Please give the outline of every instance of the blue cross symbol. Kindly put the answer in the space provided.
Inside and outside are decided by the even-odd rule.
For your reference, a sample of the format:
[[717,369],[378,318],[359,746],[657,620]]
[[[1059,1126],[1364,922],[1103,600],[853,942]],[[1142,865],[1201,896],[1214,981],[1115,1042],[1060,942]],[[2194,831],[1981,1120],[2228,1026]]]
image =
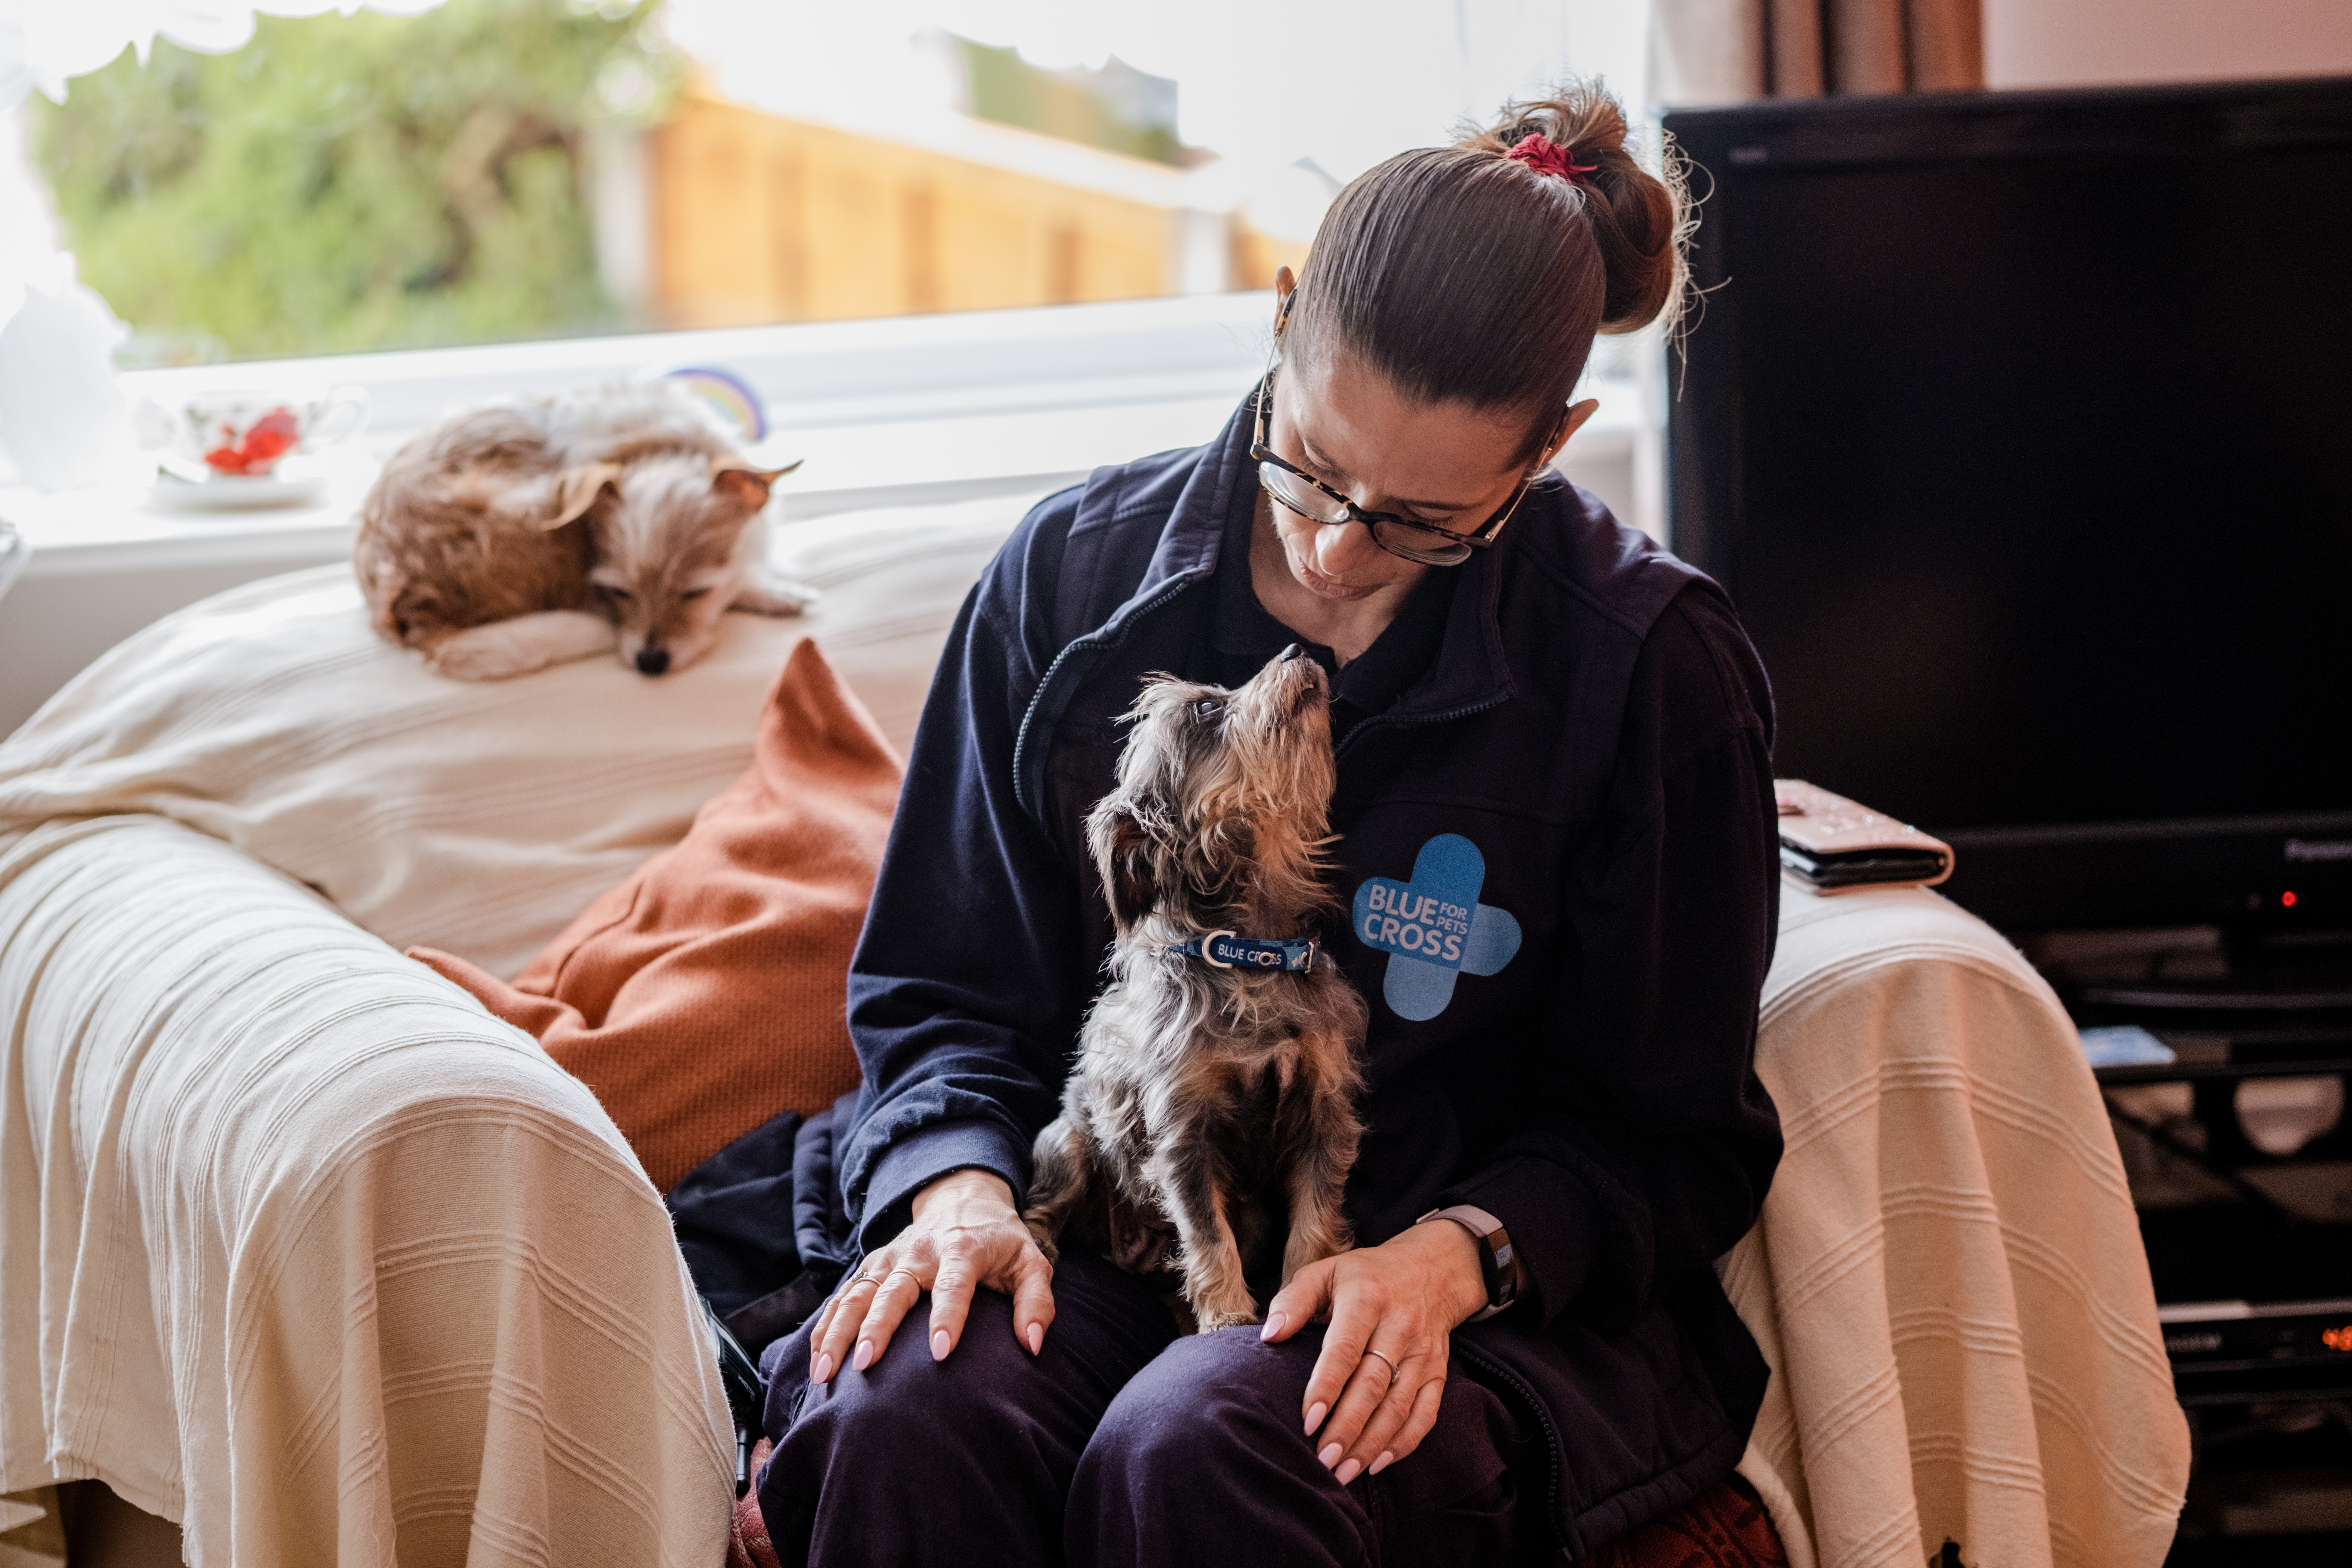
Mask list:
[[1467,837],[1448,833],[1431,838],[1418,851],[1410,883],[1372,877],[1361,883],[1353,901],[1352,919],[1356,934],[1368,946],[1391,954],[1383,984],[1383,998],[1398,1016],[1416,1021],[1435,1017],[1450,1003],[1460,972],[1485,976],[1499,972],[1519,950],[1523,935],[1516,918],[1502,909],[1477,902],[1485,874],[1484,856]]

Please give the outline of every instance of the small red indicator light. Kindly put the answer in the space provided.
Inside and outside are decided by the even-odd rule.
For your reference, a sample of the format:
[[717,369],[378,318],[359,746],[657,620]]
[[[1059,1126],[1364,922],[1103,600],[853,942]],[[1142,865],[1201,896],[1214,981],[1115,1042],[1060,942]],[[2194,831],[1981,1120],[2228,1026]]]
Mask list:
[[2323,1330],[2320,1337],[2323,1344],[2328,1349],[2343,1352],[2352,1352],[2352,1325]]
[[2296,893],[2291,890],[2286,890],[2281,896],[2281,902],[2284,908],[2294,908],[2298,900]]

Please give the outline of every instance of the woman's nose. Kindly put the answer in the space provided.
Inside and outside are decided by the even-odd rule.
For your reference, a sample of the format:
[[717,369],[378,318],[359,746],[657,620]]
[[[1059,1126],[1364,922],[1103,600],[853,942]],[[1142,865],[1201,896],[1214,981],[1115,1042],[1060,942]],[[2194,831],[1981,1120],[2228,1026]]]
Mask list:
[[1314,541],[1317,570],[1328,576],[1342,577],[1373,562],[1384,553],[1373,538],[1370,527],[1352,521],[1319,526]]

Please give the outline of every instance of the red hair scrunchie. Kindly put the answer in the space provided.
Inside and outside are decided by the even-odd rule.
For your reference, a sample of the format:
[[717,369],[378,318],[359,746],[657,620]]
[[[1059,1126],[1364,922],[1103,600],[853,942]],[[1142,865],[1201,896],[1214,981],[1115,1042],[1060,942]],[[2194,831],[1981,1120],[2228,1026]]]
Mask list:
[[1504,155],[1509,160],[1521,162],[1538,174],[1559,176],[1574,185],[1582,186],[1590,183],[1586,176],[1597,172],[1598,165],[1582,165],[1573,163],[1573,147],[1561,147],[1538,132],[1522,138]]

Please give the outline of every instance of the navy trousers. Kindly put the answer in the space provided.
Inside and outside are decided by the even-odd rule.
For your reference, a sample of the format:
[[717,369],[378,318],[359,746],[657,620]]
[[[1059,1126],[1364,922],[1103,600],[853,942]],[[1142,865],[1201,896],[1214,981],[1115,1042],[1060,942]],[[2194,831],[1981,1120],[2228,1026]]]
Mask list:
[[822,1388],[808,1383],[809,1329],[778,1341],[761,1360],[770,1383],[764,1425],[775,1449],[758,1479],[760,1509],[786,1565],[1496,1565],[1558,1559],[1551,1529],[1521,1498],[1516,1473],[1539,1473],[1546,1458],[1496,1394],[1452,1369],[1436,1427],[1411,1457],[1343,1488],[1319,1464],[1300,1423],[1305,1388],[1322,1339],[1317,1328],[1270,1346],[1251,1327],[1181,1339],[1152,1287],[1097,1258],[1066,1255],[1054,1280],[1057,1313],[1038,1358],[1014,1342],[1009,1298],[980,1291],[960,1345],[945,1363],[932,1363],[925,1344],[928,1302],[918,1304],[884,1359],[864,1374],[845,1368]]

